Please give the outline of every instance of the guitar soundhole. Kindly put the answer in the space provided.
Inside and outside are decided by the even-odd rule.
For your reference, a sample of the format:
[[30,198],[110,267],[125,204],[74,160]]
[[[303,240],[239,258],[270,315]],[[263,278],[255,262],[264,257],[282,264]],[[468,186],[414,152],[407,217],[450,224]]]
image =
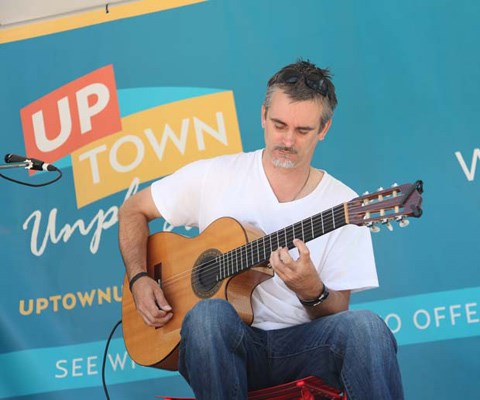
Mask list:
[[195,294],[199,297],[204,298],[208,298],[212,296],[217,292],[219,287],[220,287],[221,281],[217,282],[218,266],[212,261],[218,256],[222,254],[218,249],[209,249],[201,254],[195,263],[191,277],[192,277],[192,287]]

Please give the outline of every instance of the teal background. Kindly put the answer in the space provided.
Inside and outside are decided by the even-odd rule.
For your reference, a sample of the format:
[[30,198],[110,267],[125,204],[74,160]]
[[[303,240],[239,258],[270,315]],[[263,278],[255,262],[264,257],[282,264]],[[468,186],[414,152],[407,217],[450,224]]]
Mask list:
[[[360,192],[421,179],[425,182],[424,215],[407,228],[375,234],[374,243],[381,288],[352,296],[353,308],[370,308],[384,317],[395,313],[403,324],[396,334],[407,399],[479,398],[480,364],[480,261],[479,256],[480,174],[478,118],[480,105],[480,54],[478,50],[480,5],[477,1],[281,0],[212,0],[199,4],[27,40],[0,45],[0,153],[25,153],[19,109],[57,88],[104,65],[113,64],[122,115],[194,95],[231,89],[234,94],[244,150],[251,151],[264,145],[259,116],[267,79],[279,68],[302,57],[333,70],[339,103],[330,132],[317,150],[313,161]],[[1,179],[0,214],[0,295],[0,398],[34,400],[104,398],[100,374],[104,343],[120,315],[120,303],[115,301],[94,307],[23,317],[18,312],[19,300],[122,285],[124,271],[117,244],[117,224],[104,231],[98,253],[89,252],[91,236],[74,235],[67,243],[49,244],[43,255],[37,257],[30,252],[30,231],[21,227],[29,214],[38,209],[44,216],[57,207],[57,226],[81,219],[89,222],[99,211],[120,206],[126,193],[113,195],[77,210],[71,169],[67,161],[60,181],[44,188],[26,188]],[[179,375],[128,365],[121,371],[107,362],[107,381],[111,399],[153,398],[157,395],[190,395],[189,389]],[[54,366],[58,359],[87,360],[96,363],[88,377],[86,362],[77,360],[77,376],[55,378],[61,371]],[[425,329],[417,329],[411,318],[420,309],[434,318],[434,309],[447,316]],[[112,356],[125,353],[119,331],[110,351]],[[454,152],[460,152],[474,178],[469,181]],[[24,171],[13,171],[7,175],[39,182],[47,175],[29,178]],[[452,321],[448,313],[450,306],[461,315]],[[394,331],[398,326],[391,317],[388,325]]]

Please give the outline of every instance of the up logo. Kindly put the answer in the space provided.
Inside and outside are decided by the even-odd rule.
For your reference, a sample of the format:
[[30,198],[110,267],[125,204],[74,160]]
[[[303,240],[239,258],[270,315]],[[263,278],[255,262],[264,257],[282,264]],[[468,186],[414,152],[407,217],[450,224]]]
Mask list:
[[113,69],[112,64],[96,70],[61,87],[23,108],[20,112],[23,130],[27,156],[41,159],[51,163],[92,142],[121,130],[121,121]]
[[[23,108],[21,114],[27,156],[51,163],[70,155],[72,165],[77,207],[82,207],[107,196],[131,187],[132,182],[146,182],[169,174],[188,163],[203,158],[243,151],[233,95],[232,91],[221,91],[187,98],[147,108],[121,118],[113,66],[107,65],[61,87]],[[126,98],[133,89],[128,89],[121,98]]]

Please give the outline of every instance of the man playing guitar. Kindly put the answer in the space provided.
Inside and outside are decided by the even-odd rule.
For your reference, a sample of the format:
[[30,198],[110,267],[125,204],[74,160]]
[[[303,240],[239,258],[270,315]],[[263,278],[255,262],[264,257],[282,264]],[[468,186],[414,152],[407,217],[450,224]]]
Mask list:
[[[312,375],[319,377],[328,384],[346,390],[349,400],[402,400],[403,392],[397,359],[395,339],[381,318],[368,311],[349,311],[350,292],[377,287],[378,283],[370,233],[366,227],[339,224],[334,206],[357,196],[352,190],[324,170],[313,167],[311,163],[316,146],[324,139],[330,127],[337,100],[329,72],[307,61],[301,60],[281,69],[269,80],[261,116],[266,148],[254,152],[223,156],[190,164],[171,175],[155,182],[126,201],[119,211],[119,242],[127,273],[127,278],[137,311],[146,326],[167,332],[182,304],[182,296],[175,306],[163,286],[147,273],[148,221],[162,217],[175,226],[198,226],[201,233],[220,217],[231,217],[245,226],[268,235],[322,210],[333,209],[299,232],[294,226],[292,237],[278,238],[278,247],[270,248],[266,258],[275,276],[262,282],[252,290],[253,323],[245,323],[229,300],[208,297],[219,288],[211,283],[207,272],[192,274],[187,283],[194,288],[195,304],[178,323],[181,328],[181,339],[178,349],[178,369],[188,382],[199,400],[246,399],[248,391],[276,385]],[[213,279],[217,282],[230,273],[231,264],[266,250],[262,247],[243,256],[233,256],[220,266]],[[305,229],[330,231],[306,244],[303,235]]]

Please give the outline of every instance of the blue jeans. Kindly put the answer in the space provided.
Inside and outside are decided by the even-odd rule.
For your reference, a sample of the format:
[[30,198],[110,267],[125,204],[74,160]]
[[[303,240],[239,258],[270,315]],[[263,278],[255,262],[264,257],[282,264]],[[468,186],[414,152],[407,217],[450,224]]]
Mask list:
[[399,368],[396,357],[396,341],[388,328],[380,317],[368,311],[348,311],[320,318],[305,324],[277,330],[265,331],[247,326],[228,302],[216,298],[199,302],[186,316],[182,326],[180,347],[179,370],[192,388],[198,400],[228,400],[247,399],[247,391],[276,385],[312,375],[321,378],[325,383],[346,391],[349,400],[399,400],[404,398]]

